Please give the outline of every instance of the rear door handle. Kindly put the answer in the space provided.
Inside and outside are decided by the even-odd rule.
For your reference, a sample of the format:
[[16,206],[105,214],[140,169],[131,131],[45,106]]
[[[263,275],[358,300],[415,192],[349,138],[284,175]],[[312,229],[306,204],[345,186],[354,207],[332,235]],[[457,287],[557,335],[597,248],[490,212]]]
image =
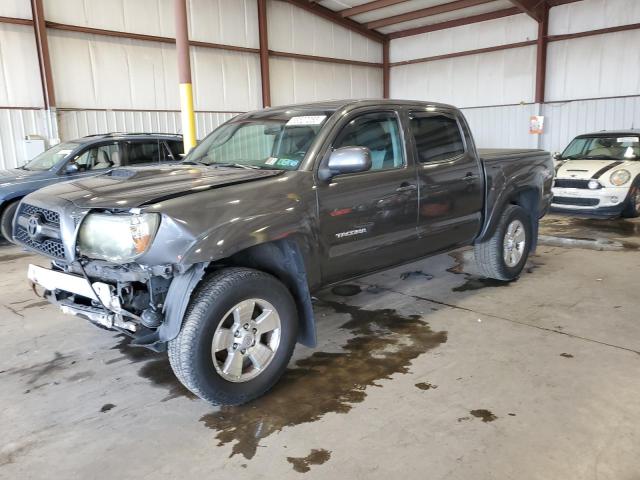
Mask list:
[[396,192],[402,192],[413,191],[417,190],[417,186],[414,184],[409,184],[403,183],[400,187],[396,188]]

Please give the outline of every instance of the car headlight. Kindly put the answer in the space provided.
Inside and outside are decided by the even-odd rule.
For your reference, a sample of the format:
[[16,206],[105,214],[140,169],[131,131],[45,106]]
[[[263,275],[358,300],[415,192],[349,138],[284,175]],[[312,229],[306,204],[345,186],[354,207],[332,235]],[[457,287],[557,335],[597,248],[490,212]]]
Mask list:
[[617,186],[621,186],[628,182],[631,178],[631,174],[628,170],[620,169],[613,172],[610,176],[610,181],[613,185]]
[[133,260],[143,254],[149,248],[158,229],[160,221],[160,215],[155,213],[137,214],[123,214],[91,213],[83,221],[79,231],[77,245],[81,254],[91,259],[101,259],[116,263],[125,263]]

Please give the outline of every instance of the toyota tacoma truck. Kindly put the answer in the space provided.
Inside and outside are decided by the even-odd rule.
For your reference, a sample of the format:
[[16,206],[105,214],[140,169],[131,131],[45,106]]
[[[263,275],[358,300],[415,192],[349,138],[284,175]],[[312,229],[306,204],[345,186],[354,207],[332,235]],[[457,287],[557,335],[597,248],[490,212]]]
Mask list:
[[538,220],[549,210],[554,169],[549,153],[537,150],[477,150],[466,120],[458,109],[443,104],[402,101],[360,100],[285,106],[239,115],[205,137],[179,165],[115,169],[102,175],[51,186],[31,194],[20,203],[14,221],[14,238],[26,248],[51,258],[50,268],[29,265],[28,276],[35,289],[64,312],[82,317],[104,328],[131,335],[133,345],[166,352],[177,378],[193,393],[213,404],[235,405],[247,402],[267,392],[283,374],[296,344],[316,345],[316,328],[311,295],[321,288],[462,246],[473,245],[478,265],[485,276],[509,282],[518,277],[537,239]]

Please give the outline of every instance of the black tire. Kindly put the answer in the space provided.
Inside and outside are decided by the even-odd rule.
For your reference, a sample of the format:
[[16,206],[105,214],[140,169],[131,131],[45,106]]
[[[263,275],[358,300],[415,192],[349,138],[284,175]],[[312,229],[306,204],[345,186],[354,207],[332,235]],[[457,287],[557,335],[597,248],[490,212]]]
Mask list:
[[13,222],[19,203],[19,199],[10,203],[4,208],[0,217],[0,232],[5,239],[6,240],[12,243],[16,243],[13,240]]
[[629,192],[622,215],[623,217],[628,218],[636,218],[640,216],[640,177],[634,181],[634,183]]
[[[532,238],[531,220],[527,212],[522,208],[516,205],[509,205],[504,210],[496,230],[490,238],[483,242],[475,244],[474,249],[476,264],[481,274],[487,277],[504,281],[510,281],[516,279],[522,271],[526,263],[530,251]],[[525,236],[524,247],[521,259],[515,265],[511,266],[507,265],[504,256],[504,241],[509,225],[517,219],[524,227]]]
[[[195,292],[185,314],[183,325],[179,335],[168,344],[168,354],[171,366],[177,377],[192,393],[214,405],[239,405],[260,397],[273,387],[285,371],[294,349],[297,337],[298,321],[295,303],[288,289],[276,278],[264,272],[243,268],[227,268],[215,272],[205,277]],[[266,367],[255,377],[240,383],[227,380],[220,375],[214,365],[211,352],[214,334],[218,326],[224,319],[226,313],[240,302],[253,298],[257,298],[269,302],[275,309],[280,318],[280,341],[273,357]]]

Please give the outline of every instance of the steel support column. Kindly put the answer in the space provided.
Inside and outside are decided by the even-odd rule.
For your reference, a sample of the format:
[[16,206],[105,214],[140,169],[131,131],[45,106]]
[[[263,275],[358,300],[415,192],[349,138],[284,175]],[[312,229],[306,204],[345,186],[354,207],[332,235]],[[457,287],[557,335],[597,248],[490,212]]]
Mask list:
[[549,6],[545,4],[542,7],[541,18],[538,24],[537,52],[536,71],[536,80],[535,103],[544,103],[545,99],[546,73],[548,33]]
[[383,48],[382,53],[383,51],[383,98],[388,99],[390,96],[390,63],[389,54],[390,40],[388,39],[384,41],[382,46]]
[[267,13],[267,7],[266,0],[257,0],[258,10],[260,62],[261,75],[262,103],[264,108],[271,106],[270,85],[270,74],[269,57],[268,36]]
[[186,0],[174,0],[174,13],[175,19],[176,41],[181,110],[182,130],[184,149],[186,154],[196,145],[196,134],[191,72],[188,32],[187,7]]

